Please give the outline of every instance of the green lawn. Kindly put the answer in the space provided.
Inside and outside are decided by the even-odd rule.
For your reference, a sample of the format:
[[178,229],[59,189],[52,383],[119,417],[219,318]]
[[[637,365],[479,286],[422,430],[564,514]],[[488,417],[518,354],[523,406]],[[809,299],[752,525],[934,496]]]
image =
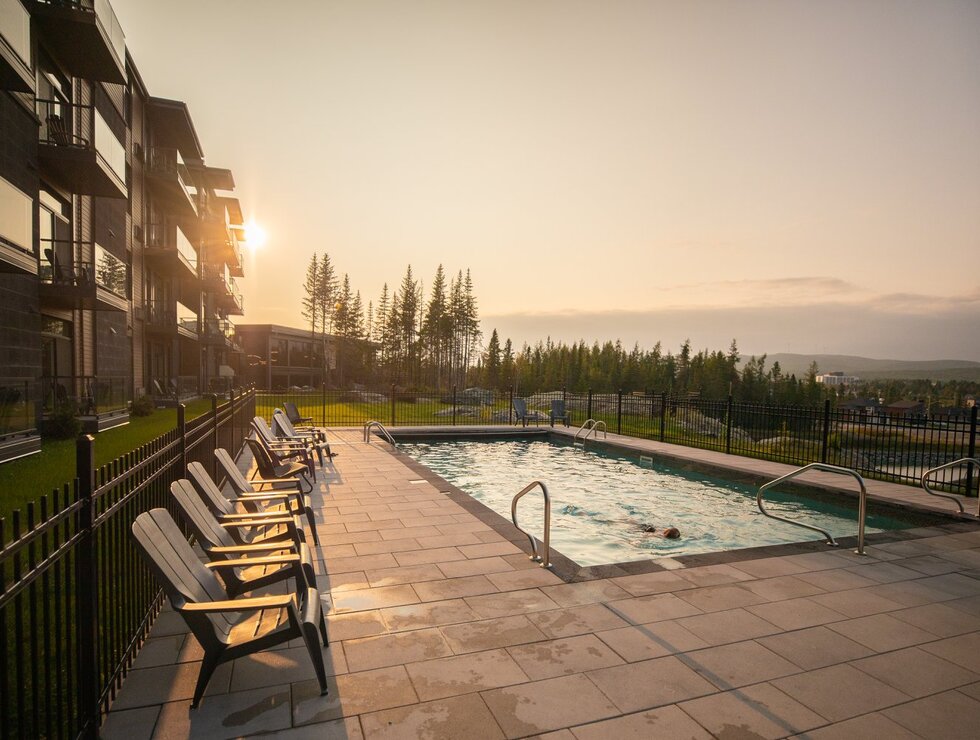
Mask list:
[[[0,517],[6,517],[14,510],[23,507],[29,501],[34,501],[71,481],[75,473],[75,441],[71,440],[43,441],[41,453],[0,465]],[[132,417],[129,424],[95,435],[96,465],[103,465],[176,427],[177,414],[174,408],[157,410],[147,417]],[[190,420],[211,410],[211,399],[198,399],[186,403],[186,418]]]

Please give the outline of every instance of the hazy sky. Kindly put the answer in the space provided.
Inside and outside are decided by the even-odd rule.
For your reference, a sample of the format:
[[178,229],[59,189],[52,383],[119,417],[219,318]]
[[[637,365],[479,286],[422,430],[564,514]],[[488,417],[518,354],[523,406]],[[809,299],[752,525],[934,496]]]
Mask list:
[[439,262],[451,272],[471,267],[486,332],[495,326],[515,340],[619,338],[675,348],[688,336],[696,347],[720,348],[736,337],[745,352],[837,352],[901,358],[980,357],[980,1],[862,0],[703,2],[508,0],[426,2],[195,0],[113,0],[134,58],[152,94],[188,102],[209,164],[233,168],[245,212],[269,233],[268,244],[248,258],[245,321],[301,325],[299,280],[312,252],[326,250],[367,302],[400,279],[408,262],[428,285]]

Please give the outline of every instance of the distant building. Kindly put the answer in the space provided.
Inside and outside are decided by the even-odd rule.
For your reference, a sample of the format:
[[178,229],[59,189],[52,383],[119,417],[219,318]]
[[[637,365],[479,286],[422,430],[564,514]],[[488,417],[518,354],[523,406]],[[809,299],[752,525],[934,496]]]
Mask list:
[[902,400],[889,403],[882,406],[882,412],[886,415],[893,418],[921,418],[925,417],[926,409],[926,405],[924,401],[920,400]]
[[859,376],[847,375],[842,372],[832,372],[815,376],[816,382],[822,384],[830,386],[845,386],[853,384],[860,380]]
[[310,330],[271,324],[238,324],[235,328],[237,342],[245,355],[245,380],[260,389],[282,389],[294,387],[319,387],[326,379],[325,370],[336,367],[336,349],[337,339],[334,335],[312,334]]

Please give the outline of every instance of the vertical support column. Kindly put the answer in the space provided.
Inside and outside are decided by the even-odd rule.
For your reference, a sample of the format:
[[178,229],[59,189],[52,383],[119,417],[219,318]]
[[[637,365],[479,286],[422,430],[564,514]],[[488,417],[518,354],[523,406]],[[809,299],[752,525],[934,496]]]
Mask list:
[[830,411],[831,403],[829,398],[824,401],[822,425],[821,454],[821,463],[827,463],[828,459],[830,420]]
[[617,434],[622,434],[622,408],[623,392],[621,388],[617,394]]
[[[219,436],[219,429],[217,413],[218,405],[218,398],[216,394],[211,394],[211,420],[213,440],[213,450],[217,450],[220,445]],[[210,456],[211,478],[217,482],[217,459],[213,452]]]
[[98,735],[99,717],[98,698],[99,692],[98,641],[98,585],[93,528],[94,515],[92,498],[95,490],[94,438],[90,435],[80,435],[76,442],[76,475],[78,483],[78,500],[81,505],[77,515],[77,528],[79,539],[75,552],[76,602],[75,600],[78,654],[77,681],[79,724],[79,737],[95,739]]
[[186,406],[182,403],[177,405],[177,425],[179,440],[178,475],[175,477],[180,478],[186,477],[187,471],[187,445],[186,422],[185,418]]
[[514,392],[514,388],[512,385],[509,389],[509,398],[508,419],[508,423],[512,425],[513,423],[513,406]]
[[391,389],[391,426],[395,426],[396,412],[396,388],[395,384],[392,384]]
[[[975,404],[971,410],[971,422],[968,447],[968,458],[976,458],[976,446],[978,413],[978,408]],[[971,496],[973,489],[973,484],[974,478],[973,471],[974,463],[968,463],[966,477],[966,494]]]
[[731,394],[729,394],[727,399],[726,414],[726,423],[725,450],[726,454],[731,454],[732,415],[733,411],[733,398]]
[[321,386],[321,411],[320,426],[325,427],[327,426],[326,417],[326,383],[322,381]]
[[667,404],[667,396],[666,392],[661,392],[660,418],[660,441],[665,441],[666,414]]
[[452,391],[452,425],[456,426],[457,407],[456,408],[457,400],[457,387],[454,383]]
[[587,416],[586,420],[593,418],[593,393],[592,388],[588,389],[587,412]]

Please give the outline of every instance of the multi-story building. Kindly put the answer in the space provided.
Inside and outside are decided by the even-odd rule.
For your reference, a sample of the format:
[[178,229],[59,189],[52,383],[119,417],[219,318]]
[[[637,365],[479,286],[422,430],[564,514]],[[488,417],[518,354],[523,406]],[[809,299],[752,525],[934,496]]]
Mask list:
[[244,312],[234,278],[242,275],[240,239],[243,220],[230,171],[208,166],[186,104],[150,96],[126,48],[123,32],[107,0],[0,0],[0,461],[38,450],[38,429],[49,415],[63,408],[80,414],[88,429],[99,430],[126,422],[131,399],[145,394],[164,402],[226,385],[237,360],[229,317]]

